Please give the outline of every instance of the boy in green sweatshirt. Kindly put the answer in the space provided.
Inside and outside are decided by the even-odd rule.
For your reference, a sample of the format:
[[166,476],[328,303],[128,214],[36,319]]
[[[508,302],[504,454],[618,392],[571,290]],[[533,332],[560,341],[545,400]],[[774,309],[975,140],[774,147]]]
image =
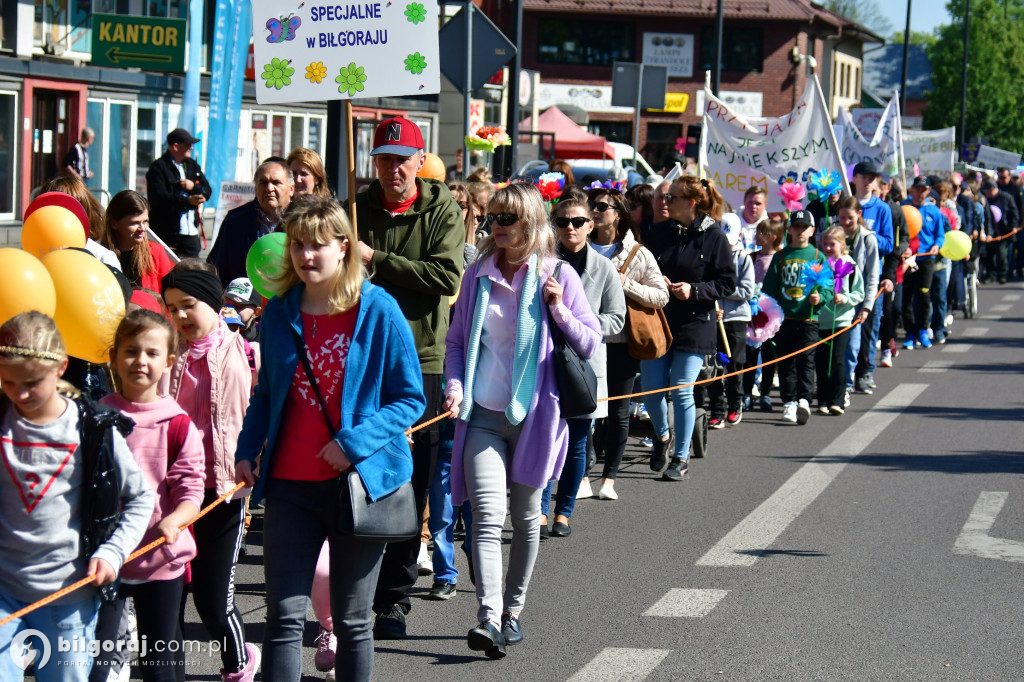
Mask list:
[[821,307],[831,302],[834,294],[832,287],[815,287],[808,292],[801,283],[805,264],[818,264],[829,269],[826,255],[809,242],[814,234],[814,219],[808,211],[798,210],[791,214],[788,230],[788,244],[774,256],[765,276],[762,291],[776,300],[784,312],[784,322],[775,337],[777,353],[780,357],[805,349],[801,353],[779,362],[778,370],[781,397],[784,403],[782,420],[791,423],[806,424],[810,416],[810,400],[814,390],[815,368],[813,344],[819,340],[818,325],[818,312]]

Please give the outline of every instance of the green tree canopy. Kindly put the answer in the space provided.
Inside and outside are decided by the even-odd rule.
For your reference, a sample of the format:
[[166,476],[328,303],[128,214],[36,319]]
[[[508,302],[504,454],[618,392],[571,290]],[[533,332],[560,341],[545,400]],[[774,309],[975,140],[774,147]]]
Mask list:
[[[1014,151],[1024,151],[1024,53],[1020,50],[1024,41],[1024,2],[1020,0],[971,0],[969,34],[969,64],[967,78],[966,135],[968,139],[975,136],[987,137],[991,146]],[[950,0],[946,5],[954,23],[937,28],[939,39],[927,47],[932,69],[933,92],[927,94],[927,107],[924,114],[924,128],[929,129],[960,125],[965,0]]]
[[892,25],[882,10],[878,0],[827,0],[822,3],[825,8],[872,30],[880,36],[884,36],[892,32]]

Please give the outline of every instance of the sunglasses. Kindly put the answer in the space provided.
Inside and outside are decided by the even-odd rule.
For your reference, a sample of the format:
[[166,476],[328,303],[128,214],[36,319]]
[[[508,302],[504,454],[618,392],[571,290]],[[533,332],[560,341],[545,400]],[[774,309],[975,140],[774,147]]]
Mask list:
[[476,215],[478,216],[474,216],[475,222],[476,220],[477,225],[479,225],[483,224],[486,219],[486,216],[482,215]]
[[496,214],[492,213],[488,213],[486,216],[488,223],[496,223],[500,226],[507,227],[512,225],[519,221],[519,216],[514,213],[500,213]]
[[667,204],[670,204],[680,197],[667,193],[659,196],[659,198]]
[[591,209],[599,213],[602,213],[610,209],[614,208],[611,204],[604,202],[596,202],[591,204],[590,203]]
[[566,229],[570,224],[577,229],[581,228],[591,220],[581,216],[571,218],[559,217],[554,219],[554,222],[557,227],[561,229]]
[[464,211],[469,209],[469,204],[466,202],[458,202],[460,209]]

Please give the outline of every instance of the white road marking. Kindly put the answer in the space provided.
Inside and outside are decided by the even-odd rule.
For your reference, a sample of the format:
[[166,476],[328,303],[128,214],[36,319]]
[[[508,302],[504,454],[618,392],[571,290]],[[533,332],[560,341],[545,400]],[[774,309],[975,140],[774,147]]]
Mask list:
[[1017,301],[1021,299],[1021,294],[1004,294],[1001,299],[1003,301]]
[[981,319],[992,321],[997,321],[1002,319],[1002,316],[998,314],[986,314],[980,316],[980,320]]
[[782,486],[735,527],[714,547],[697,561],[695,565],[714,566],[752,566],[790,524],[819,496],[850,461],[860,454],[927,388],[928,384],[900,384],[789,478]]
[[951,344],[947,343],[942,347],[942,352],[947,353],[966,353],[970,352],[973,346],[970,344],[955,343]]
[[661,663],[672,650],[662,649],[606,648],[570,678],[567,682],[639,682],[644,679]]
[[985,558],[1024,563],[1024,542],[994,537],[988,535],[1008,497],[1008,492],[990,492],[986,491],[981,493],[953,547],[953,552],[958,554],[973,555]]
[[991,306],[990,307],[990,311],[994,313],[997,312],[1006,312],[1011,310],[1013,306],[1010,304],[996,304]]
[[939,373],[944,372],[951,368],[954,364],[954,361],[937,360],[926,362],[922,367],[918,369],[919,372],[930,373]]
[[989,331],[989,327],[970,327],[964,330],[960,335],[965,338],[970,338],[983,337],[987,335]]
[[673,588],[663,597],[645,612],[643,616],[677,618],[681,617],[700,618],[708,615],[723,598],[728,594],[728,590],[708,589],[691,589]]

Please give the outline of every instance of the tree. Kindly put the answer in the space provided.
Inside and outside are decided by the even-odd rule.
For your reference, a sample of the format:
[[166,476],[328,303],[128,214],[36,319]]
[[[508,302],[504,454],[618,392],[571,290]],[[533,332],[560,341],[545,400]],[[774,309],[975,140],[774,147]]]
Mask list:
[[[915,45],[922,45],[929,46],[938,41],[938,37],[933,34],[925,32],[911,30],[910,37],[910,44]],[[902,45],[904,41],[904,31],[895,31],[888,40],[888,44],[898,45]]]
[[[966,137],[987,136],[990,145],[1014,151],[1024,150],[1024,119],[1020,115],[1024,102],[1024,90],[1019,86],[1024,79],[1024,61],[1019,48],[1024,40],[1024,3],[1020,0],[971,0],[966,110]],[[929,129],[953,126],[959,127],[961,104],[965,0],[950,0],[946,5],[954,23],[938,27],[938,40],[927,48],[932,68],[933,91],[926,95],[928,104],[924,114],[924,128]]]
[[827,9],[868,28],[880,36],[884,36],[892,32],[892,25],[881,8],[878,0],[827,0],[822,4]]

